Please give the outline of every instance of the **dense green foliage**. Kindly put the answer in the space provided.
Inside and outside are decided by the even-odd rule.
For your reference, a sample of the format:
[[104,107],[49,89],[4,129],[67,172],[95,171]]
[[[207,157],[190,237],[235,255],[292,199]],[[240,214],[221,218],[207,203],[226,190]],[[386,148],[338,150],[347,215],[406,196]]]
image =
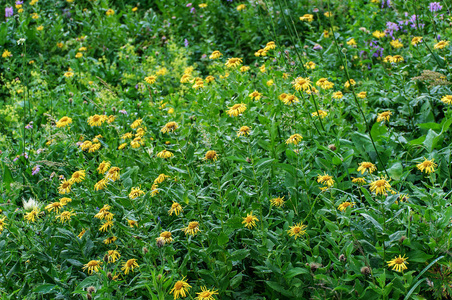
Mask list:
[[266,0],[252,1],[207,0],[203,2],[75,0],[71,1],[34,0],[1,4],[0,43],[0,167],[0,299],[380,299],[449,299],[452,295],[451,234],[451,132],[452,118],[451,29],[452,19],[448,2],[367,0],[349,1]]

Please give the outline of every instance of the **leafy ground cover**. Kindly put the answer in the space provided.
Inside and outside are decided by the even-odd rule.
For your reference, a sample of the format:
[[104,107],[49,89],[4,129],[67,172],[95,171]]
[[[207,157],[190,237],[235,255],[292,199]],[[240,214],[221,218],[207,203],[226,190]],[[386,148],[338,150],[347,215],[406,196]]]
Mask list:
[[452,296],[451,233],[451,132],[451,11],[449,2],[361,0],[356,1],[234,0],[179,1],[35,0],[1,3],[0,46],[0,122],[1,193],[0,214],[0,299],[447,299]]

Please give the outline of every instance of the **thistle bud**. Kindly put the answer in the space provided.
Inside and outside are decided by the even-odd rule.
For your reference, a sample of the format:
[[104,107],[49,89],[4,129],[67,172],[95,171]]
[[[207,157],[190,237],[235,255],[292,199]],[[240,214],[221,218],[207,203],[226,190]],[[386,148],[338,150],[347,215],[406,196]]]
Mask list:
[[363,267],[362,267],[360,271],[361,271],[362,274],[366,276],[371,274],[371,269],[369,267],[365,266]]
[[328,148],[333,151],[335,151],[337,149],[335,145],[336,144],[332,144],[328,145]]

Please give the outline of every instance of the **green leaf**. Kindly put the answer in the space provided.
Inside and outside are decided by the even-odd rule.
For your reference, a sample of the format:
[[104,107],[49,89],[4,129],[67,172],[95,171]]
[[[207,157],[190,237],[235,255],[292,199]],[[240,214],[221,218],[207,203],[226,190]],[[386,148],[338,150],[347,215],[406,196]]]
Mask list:
[[247,257],[249,255],[250,251],[251,250],[245,249],[241,249],[233,252],[232,253],[229,259],[232,261],[240,261]]
[[387,127],[383,124],[378,123],[374,123],[371,130],[371,135],[375,142],[376,141],[381,140],[381,137],[385,134],[387,133]]
[[388,173],[391,178],[395,180],[400,180],[401,177],[403,173],[403,168],[401,163],[397,162],[388,169],[387,170]]
[[418,127],[422,129],[428,129],[441,130],[441,125],[437,123],[429,122],[431,123],[425,123],[417,124]]
[[439,136],[436,132],[431,129],[430,128],[425,139],[423,143],[426,147],[429,152],[433,152],[432,151],[435,147],[438,141],[436,138]]
[[46,294],[50,293],[53,289],[57,287],[57,285],[51,284],[41,284],[33,289],[33,292],[36,293]]
[[301,274],[309,274],[309,271],[307,269],[298,267],[296,267],[287,271],[284,276],[287,279],[289,279]]
[[293,297],[294,296],[293,293],[289,292],[286,287],[281,286],[279,283],[271,281],[266,281],[266,283],[269,287],[285,296],[289,297]]
[[224,245],[228,243],[229,239],[228,235],[223,232],[222,231],[218,237],[218,245]]
[[362,216],[373,224],[379,231],[383,231],[383,229],[379,222],[377,221],[371,216],[367,214],[363,213],[361,213]]

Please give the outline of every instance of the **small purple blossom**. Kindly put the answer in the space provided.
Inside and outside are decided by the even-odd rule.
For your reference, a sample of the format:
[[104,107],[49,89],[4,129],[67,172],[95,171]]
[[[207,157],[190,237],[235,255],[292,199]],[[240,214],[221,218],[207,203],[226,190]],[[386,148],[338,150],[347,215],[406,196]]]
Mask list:
[[193,6],[190,10],[190,13],[194,14],[196,11],[196,10]]
[[21,156],[17,155],[13,160],[13,162],[16,162],[19,158]]
[[33,166],[32,172],[32,176],[36,175],[38,172],[39,174],[40,168],[39,164],[38,166],[37,164],[34,168]]
[[16,0],[15,5],[22,5],[23,3],[23,1],[17,1]]
[[314,8],[313,11],[315,13],[319,12],[319,9],[318,8]]
[[381,8],[384,8],[385,7],[385,3],[387,7],[390,8],[391,6],[391,1],[389,0],[385,0],[387,1],[383,0],[382,3]]
[[184,39],[184,46],[187,48],[189,45],[189,43],[187,39]]
[[23,156],[27,159],[28,159],[28,157],[27,153],[22,153]]
[[189,3],[185,6],[187,7],[191,7],[192,5],[192,3]]
[[313,50],[320,50],[324,48],[320,45],[318,43],[317,45],[316,43],[313,47]]
[[129,115],[128,114],[126,110],[119,110],[119,113],[121,113],[125,115]]
[[13,16],[14,12],[13,7],[6,7],[5,10],[5,17],[7,18]]
[[33,127],[33,121],[32,121],[24,127],[27,129],[32,129]]
[[135,88],[138,89],[139,87],[138,83],[137,85],[136,83]]
[[84,143],[80,141],[76,143],[76,146],[79,147]]
[[440,10],[442,9],[442,5],[441,7],[440,2],[433,2],[429,4],[429,9],[431,12],[435,12]]

